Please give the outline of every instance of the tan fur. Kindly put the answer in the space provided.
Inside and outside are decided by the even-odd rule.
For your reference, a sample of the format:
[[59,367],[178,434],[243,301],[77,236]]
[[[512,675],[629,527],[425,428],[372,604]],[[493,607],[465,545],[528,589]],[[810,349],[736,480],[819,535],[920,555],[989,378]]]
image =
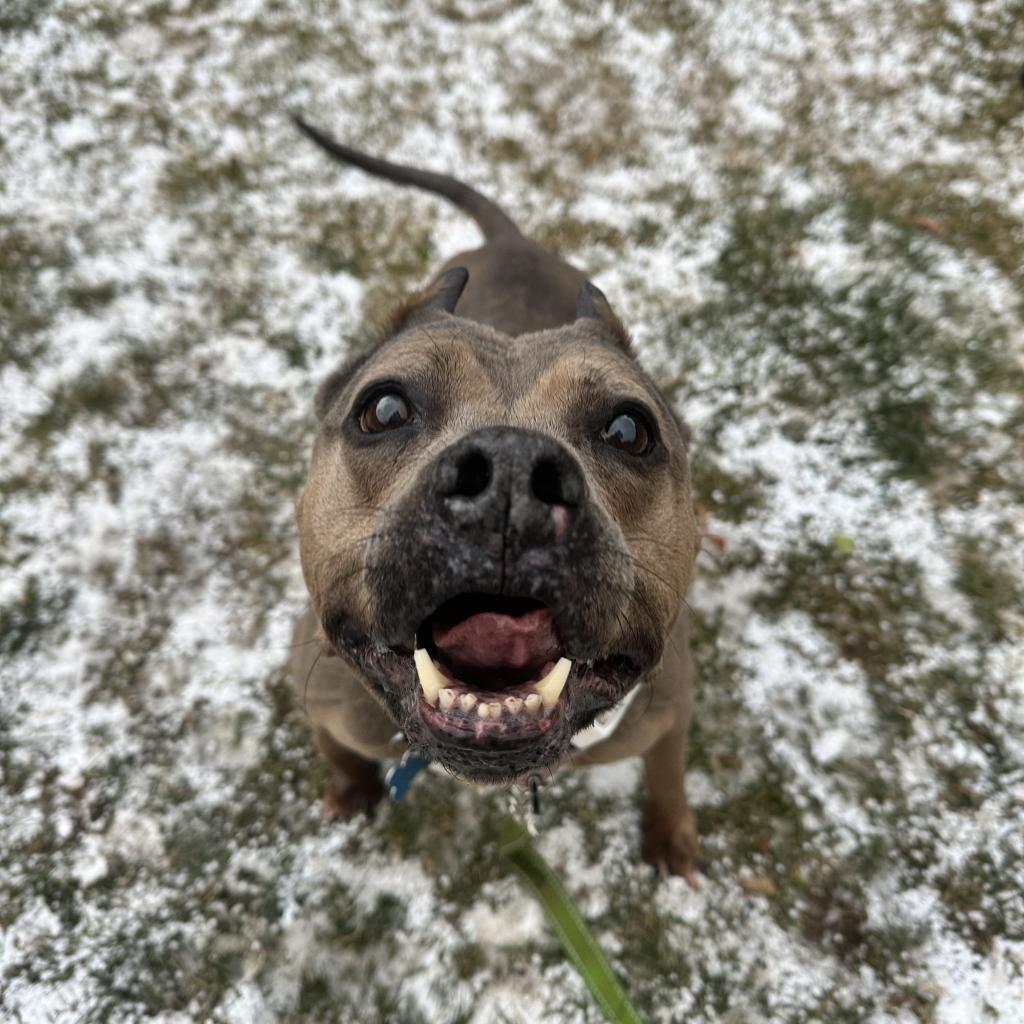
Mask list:
[[[296,625],[292,671],[298,697],[332,770],[326,804],[334,810],[351,811],[373,801],[374,762],[398,755],[404,747],[394,724],[357,670],[325,641],[320,624],[339,607],[367,633],[374,629],[373,605],[362,568],[370,537],[386,523],[389,510],[420,485],[421,474],[446,447],[474,430],[497,426],[523,427],[551,436],[569,448],[581,464],[594,501],[617,528],[636,572],[629,612],[608,629],[603,645],[609,654],[619,650],[628,631],[639,631],[665,649],[660,664],[639,684],[643,689],[611,738],[567,760],[578,766],[643,755],[649,796],[645,811],[644,856],[664,871],[696,877],[697,837],[683,782],[686,736],[691,712],[693,673],[684,600],[699,542],[689,486],[687,435],[630,354],[626,331],[608,308],[597,318],[576,318],[576,296],[586,279],[582,273],[519,235],[504,235],[472,253],[462,254],[447,264],[469,269],[469,280],[455,315],[426,310],[433,288],[403,306],[387,327],[387,337],[368,360],[330,382],[320,404],[323,416],[305,489],[297,505],[302,564],[313,607]],[[366,384],[396,378],[430,393],[438,426],[429,438],[383,461],[376,449],[346,443],[345,428],[356,396]],[[596,453],[591,442],[593,410],[613,398],[641,399],[656,415],[666,454],[657,467],[642,475]]]

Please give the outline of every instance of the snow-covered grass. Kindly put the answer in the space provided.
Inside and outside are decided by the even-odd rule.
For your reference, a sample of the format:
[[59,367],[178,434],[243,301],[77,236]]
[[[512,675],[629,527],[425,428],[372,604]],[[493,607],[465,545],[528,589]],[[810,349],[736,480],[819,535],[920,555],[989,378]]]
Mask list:
[[693,426],[697,501],[725,550],[708,545],[692,597],[701,678],[690,780],[708,862],[699,892],[638,865],[637,765],[567,776],[550,789],[541,839],[651,1022],[1024,1022],[1024,95],[1019,82],[1024,23],[1007,2],[711,0],[618,4],[445,0],[296,6],[274,2],[5,0],[0,19],[0,1018],[15,1021],[593,1022],[600,1019],[532,904],[497,860],[493,837],[506,800],[431,774],[373,823],[321,824],[315,808],[322,776],[284,674],[291,621],[305,604],[290,508],[304,475],[315,383],[365,337],[364,325],[475,233],[461,215],[431,199],[340,170],[295,136],[286,113],[298,109],[357,145],[460,174],[501,201],[528,230],[588,268],[625,316],[649,367]]

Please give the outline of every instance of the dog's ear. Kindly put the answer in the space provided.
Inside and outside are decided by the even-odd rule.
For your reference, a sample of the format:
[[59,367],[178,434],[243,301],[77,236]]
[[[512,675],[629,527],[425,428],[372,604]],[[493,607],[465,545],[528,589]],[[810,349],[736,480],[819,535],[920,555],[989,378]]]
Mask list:
[[452,267],[439,276],[427,289],[423,300],[418,308],[420,313],[437,312],[454,313],[456,305],[468,281],[469,273],[466,267]]
[[380,330],[383,339],[415,325],[429,322],[445,314],[453,314],[457,303],[468,281],[469,273],[465,267],[453,267],[443,273],[425,289],[410,296],[388,317]]
[[588,280],[581,288],[577,298],[576,319],[593,319],[599,321],[606,326],[619,346],[629,355],[633,355],[631,339],[623,324],[611,307],[604,293]]

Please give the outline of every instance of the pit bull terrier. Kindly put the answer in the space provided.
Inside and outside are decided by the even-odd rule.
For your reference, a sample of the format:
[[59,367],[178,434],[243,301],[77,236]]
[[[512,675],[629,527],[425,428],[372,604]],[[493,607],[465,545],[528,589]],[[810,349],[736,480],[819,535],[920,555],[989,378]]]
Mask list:
[[643,756],[647,786],[641,855],[662,871],[695,879],[699,855],[695,823],[683,783],[693,678],[685,600],[699,543],[689,481],[688,432],[637,363],[625,329],[600,291],[577,269],[525,237],[497,205],[455,178],[382,161],[345,146],[298,118],[299,129],[337,160],[398,184],[417,186],[447,198],[475,220],[484,235],[483,247],[454,256],[425,290],[409,298],[390,318],[375,348],[329,375],[314,396],[318,428],[307,483],[296,505],[302,566],[312,605],[296,626],[291,672],[330,774],[324,809],[342,815],[371,809],[384,793],[378,763],[407,748],[475,783],[506,783],[555,770]]

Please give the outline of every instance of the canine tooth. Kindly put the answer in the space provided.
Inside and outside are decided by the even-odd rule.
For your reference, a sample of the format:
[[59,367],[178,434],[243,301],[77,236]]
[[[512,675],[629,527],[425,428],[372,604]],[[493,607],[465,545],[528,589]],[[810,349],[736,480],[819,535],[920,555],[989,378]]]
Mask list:
[[565,685],[572,666],[572,661],[562,657],[547,675],[538,682],[534,684],[534,688],[540,695],[545,708],[551,708],[556,704]]
[[458,695],[455,690],[448,688],[444,688],[439,691],[440,704],[443,710],[451,710],[456,703]]
[[473,710],[477,703],[477,697],[471,693],[464,693],[459,698],[459,704],[463,710],[469,712]]
[[426,700],[430,705],[435,706],[438,702],[438,696],[439,692],[447,681],[434,664],[428,652],[421,648],[414,651],[414,660],[417,672],[418,680]]
[[525,698],[524,705],[527,712],[531,714],[535,714],[540,710],[542,702],[541,696],[537,693],[531,693]]
[[518,714],[522,709],[524,705],[524,701],[520,698],[512,696],[505,699],[504,705],[510,714]]

